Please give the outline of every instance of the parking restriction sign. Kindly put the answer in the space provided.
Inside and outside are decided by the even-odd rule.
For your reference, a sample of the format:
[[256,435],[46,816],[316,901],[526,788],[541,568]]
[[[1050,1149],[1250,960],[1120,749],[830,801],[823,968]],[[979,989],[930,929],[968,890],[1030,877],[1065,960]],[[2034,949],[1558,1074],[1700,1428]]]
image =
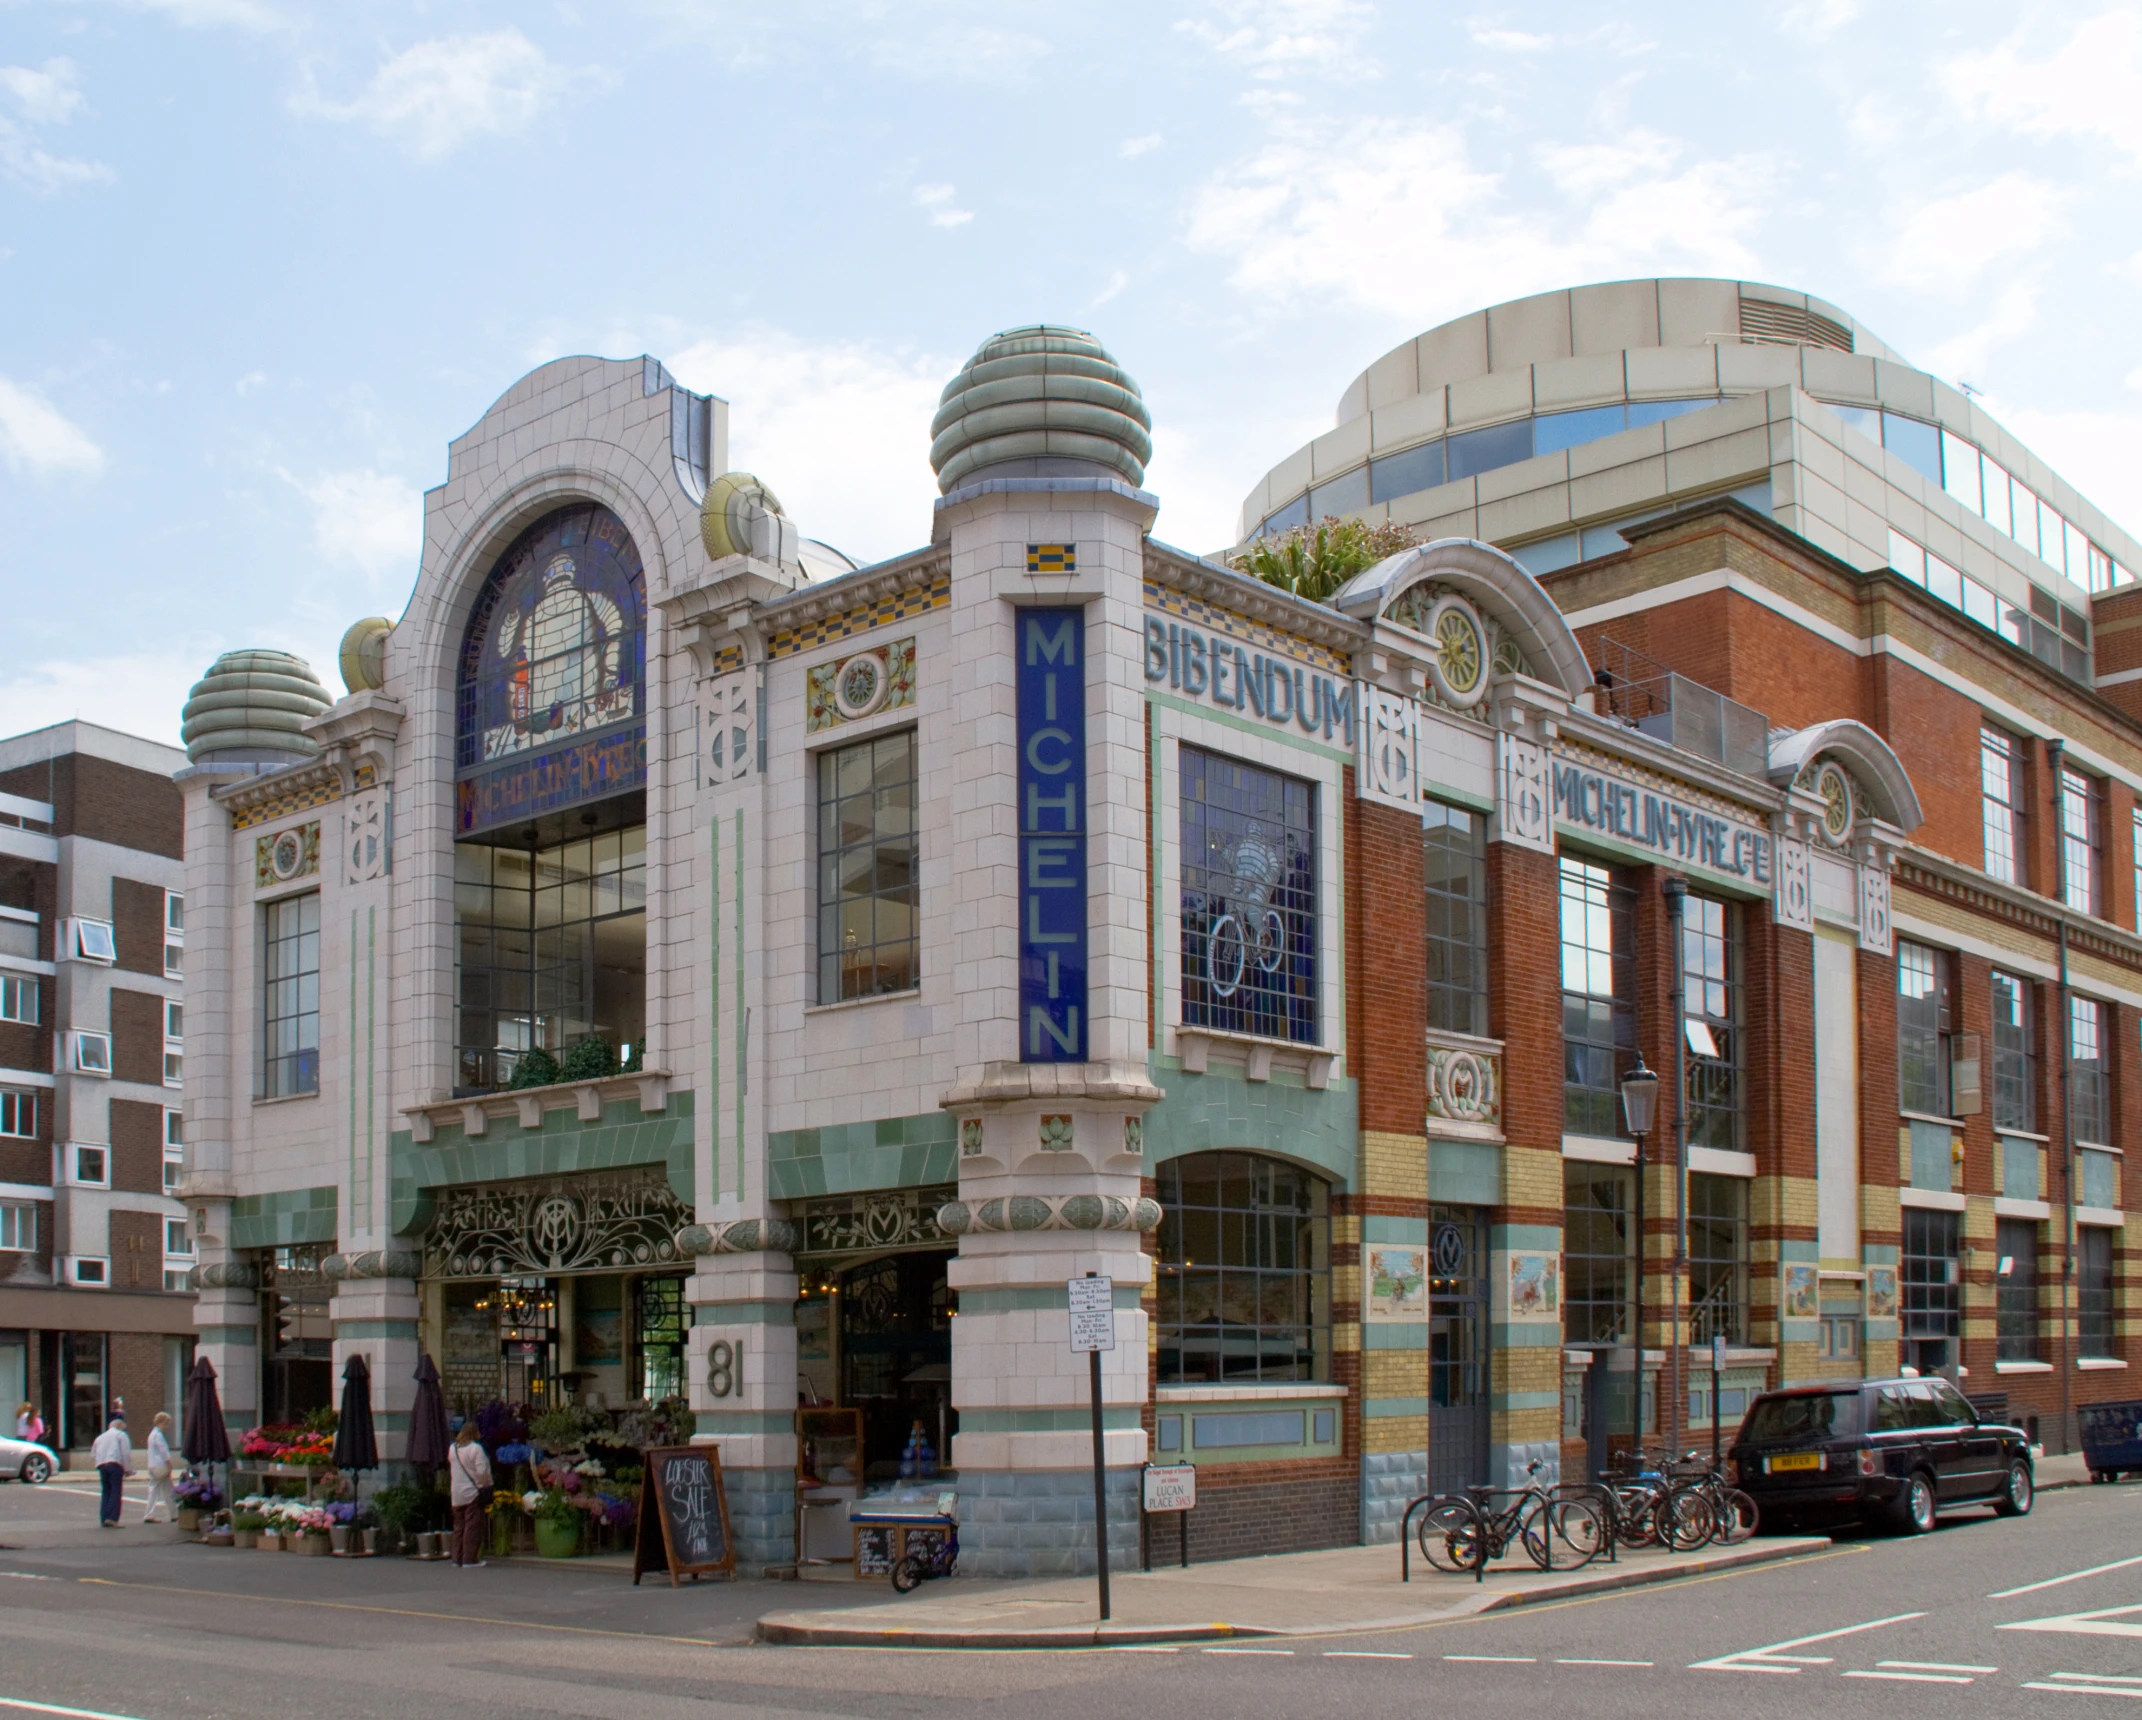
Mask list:
[[1115,1347],[1113,1316],[1113,1286],[1111,1278],[1094,1276],[1067,1280],[1068,1303],[1070,1316],[1070,1347],[1073,1352],[1112,1352]]

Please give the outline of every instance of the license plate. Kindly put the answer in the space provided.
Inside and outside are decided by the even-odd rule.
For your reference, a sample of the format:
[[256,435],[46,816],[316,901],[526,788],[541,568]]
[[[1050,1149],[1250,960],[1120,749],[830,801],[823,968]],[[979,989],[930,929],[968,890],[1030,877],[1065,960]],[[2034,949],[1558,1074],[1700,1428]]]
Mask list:
[[1819,1471],[1823,1466],[1822,1453],[1808,1452],[1772,1456],[1766,1459],[1766,1473]]

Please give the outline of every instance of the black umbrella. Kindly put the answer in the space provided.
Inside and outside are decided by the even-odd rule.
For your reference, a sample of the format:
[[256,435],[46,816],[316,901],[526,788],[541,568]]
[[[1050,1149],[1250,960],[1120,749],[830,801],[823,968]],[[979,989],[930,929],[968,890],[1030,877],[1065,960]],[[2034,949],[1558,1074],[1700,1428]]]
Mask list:
[[406,1456],[412,1465],[433,1469],[448,1462],[449,1435],[438,1372],[429,1354],[421,1354],[414,1376],[417,1386],[411,1417]]
[[231,1448],[216,1386],[217,1374],[206,1355],[199,1356],[188,1379],[184,1397],[182,1455],[192,1467],[203,1468],[220,1462],[226,1466],[226,1488],[228,1492]]
[[370,1396],[369,1368],[363,1356],[357,1353],[349,1359],[344,1372],[344,1386],[332,1459],[334,1466],[344,1472],[363,1471],[378,1468],[379,1461]]

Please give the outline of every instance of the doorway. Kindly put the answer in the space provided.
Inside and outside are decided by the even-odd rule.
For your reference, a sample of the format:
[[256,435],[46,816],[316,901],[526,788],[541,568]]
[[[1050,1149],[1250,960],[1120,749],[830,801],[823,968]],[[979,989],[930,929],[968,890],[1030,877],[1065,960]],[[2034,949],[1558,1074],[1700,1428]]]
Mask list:
[[1491,1409],[1487,1343],[1488,1329],[1487,1235],[1479,1208],[1436,1205],[1430,1216],[1429,1428],[1428,1489],[1441,1494],[1486,1483],[1491,1431]]
[[897,1477],[899,1458],[918,1423],[942,1466],[949,1463],[949,1442],[957,1426],[950,1400],[950,1321],[953,1316],[947,1269],[953,1252],[932,1250],[886,1255],[844,1271],[838,1288],[840,1403],[863,1411],[864,1450],[871,1479]]

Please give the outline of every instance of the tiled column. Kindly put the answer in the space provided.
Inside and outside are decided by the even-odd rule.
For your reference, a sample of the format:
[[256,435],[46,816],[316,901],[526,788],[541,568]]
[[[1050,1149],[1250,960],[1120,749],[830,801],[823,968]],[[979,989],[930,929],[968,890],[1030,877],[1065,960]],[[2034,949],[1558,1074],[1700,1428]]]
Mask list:
[[382,1467],[366,1479],[371,1486],[385,1482],[405,1455],[420,1344],[417,1278],[421,1260],[415,1253],[370,1251],[329,1255],[322,1268],[335,1285],[330,1310],[334,1331],[332,1374],[335,1406],[342,1405],[344,1369],[352,1356],[363,1355],[370,1375],[372,1411]]
[[795,1487],[797,1358],[794,1312],[799,1282],[790,1256],[797,1237],[793,1225],[779,1219],[693,1225],[679,1233],[679,1248],[697,1255],[684,1292],[694,1320],[688,1343],[688,1395],[697,1428],[694,1441],[718,1447],[740,1574],[752,1576],[797,1564]]

